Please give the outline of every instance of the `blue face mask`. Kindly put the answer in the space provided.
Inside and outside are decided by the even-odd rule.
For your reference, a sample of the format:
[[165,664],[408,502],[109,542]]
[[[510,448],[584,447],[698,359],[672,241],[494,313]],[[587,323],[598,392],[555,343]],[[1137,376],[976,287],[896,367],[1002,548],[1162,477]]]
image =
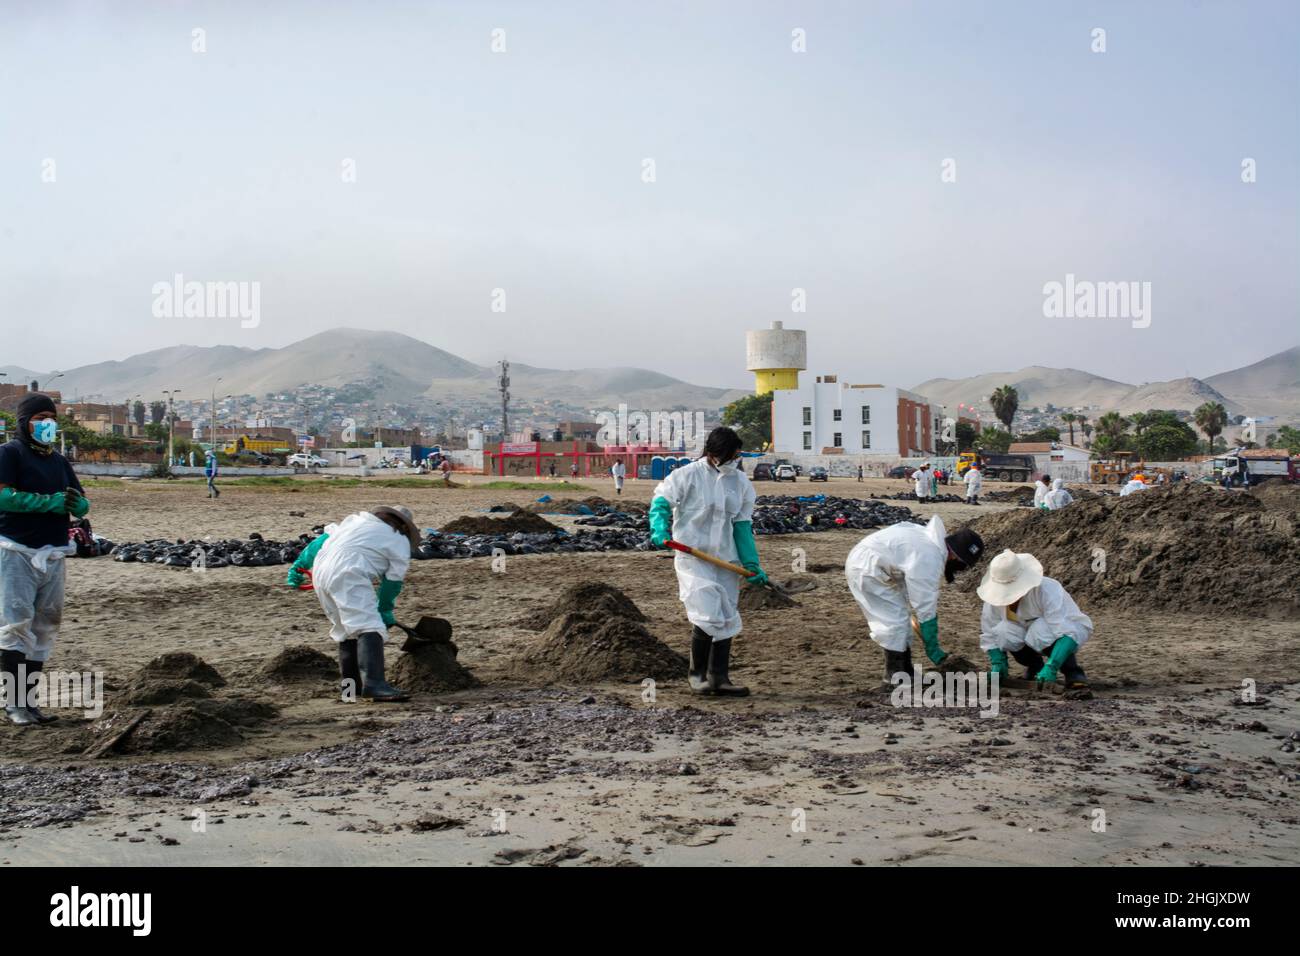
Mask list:
[[58,424],[55,419],[42,419],[33,423],[32,431],[34,439],[39,443],[46,445],[53,444],[57,436]]

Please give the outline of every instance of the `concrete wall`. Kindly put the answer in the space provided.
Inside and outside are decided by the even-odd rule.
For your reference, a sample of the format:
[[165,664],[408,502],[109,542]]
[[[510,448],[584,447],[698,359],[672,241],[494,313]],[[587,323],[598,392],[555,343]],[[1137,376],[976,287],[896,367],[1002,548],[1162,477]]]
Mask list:
[[[145,477],[152,473],[154,466],[149,464],[76,462],[72,464],[76,474],[91,477],[103,476],[112,477]],[[292,468],[284,467],[229,467],[221,466],[218,477],[258,476],[289,476],[299,473]],[[204,477],[204,467],[174,466],[171,470],[173,474],[179,477]]]
[[[774,450],[780,455],[806,457],[818,457],[824,448],[835,446],[834,433],[840,433],[844,455],[865,455],[870,458],[896,457],[899,453],[898,440],[898,390],[889,386],[857,387],[840,382],[819,382],[806,380],[797,390],[779,390],[775,392],[772,409]],[[870,433],[870,448],[863,448],[863,431]],[[804,425],[804,408],[810,409],[811,424]],[[862,423],[863,408],[869,409],[869,423]],[[835,410],[840,411],[840,420],[835,420]]]

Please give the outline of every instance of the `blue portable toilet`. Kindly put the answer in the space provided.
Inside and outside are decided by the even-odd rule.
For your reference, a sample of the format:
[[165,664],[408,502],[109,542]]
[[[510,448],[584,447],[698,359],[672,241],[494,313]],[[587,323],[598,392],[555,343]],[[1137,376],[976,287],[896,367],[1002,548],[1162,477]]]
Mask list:
[[662,479],[666,476],[668,469],[665,459],[661,456],[654,456],[651,460],[651,479]]
[[683,467],[690,464],[692,461],[692,459],[688,457],[679,457],[676,461],[676,467]]

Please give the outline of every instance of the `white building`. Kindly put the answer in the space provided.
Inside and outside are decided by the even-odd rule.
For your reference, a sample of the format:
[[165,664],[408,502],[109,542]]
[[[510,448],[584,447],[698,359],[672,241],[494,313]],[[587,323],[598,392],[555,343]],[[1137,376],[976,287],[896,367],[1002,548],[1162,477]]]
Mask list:
[[899,388],[876,384],[852,384],[840,382],[837,375],[821,375],[813,382],[804,382],[793,388],[778,388],[773,393],[772,421],[773,451],[778,454],[797,456],[845,455],[895,458],[934,454],[935,440],[942,433],[941,408],[931,405],[925,397]]

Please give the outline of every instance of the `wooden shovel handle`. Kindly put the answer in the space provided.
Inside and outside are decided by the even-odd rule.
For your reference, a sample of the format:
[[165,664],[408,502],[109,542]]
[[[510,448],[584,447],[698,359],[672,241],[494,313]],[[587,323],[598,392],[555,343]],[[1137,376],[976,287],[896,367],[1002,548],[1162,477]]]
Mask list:
[[732,572],[744,578],[751,578],[754,574],[743,567],[736,565],[694,548],[669,539],[665,544],[668,548],[688,554],[718,567]]

